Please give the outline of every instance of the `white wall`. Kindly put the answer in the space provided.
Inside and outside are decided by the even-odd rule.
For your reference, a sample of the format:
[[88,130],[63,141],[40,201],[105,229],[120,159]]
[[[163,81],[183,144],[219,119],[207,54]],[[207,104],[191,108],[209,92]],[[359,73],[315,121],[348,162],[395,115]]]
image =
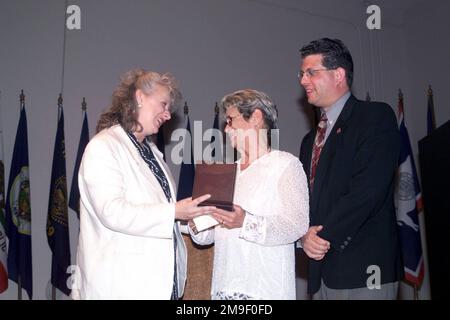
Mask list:
[[[396,108],[398,87],[402,87],[405,97],[407,125],[416,151],[416,140],[425,135],[426,87],[430,82],[435,89],[436,115],[439,124],[450,118],[449,109],[443,106],[449,95],[443,88],[448,84],[448,39],[445,35],[444,13],[448,11],[448,2],[436,0],[427,2],[425,10],[418,0],[412,5],[406,0],[394,7],[387,1],[382,1],[382,30],[369,31],[365,25],[367,4],[359,0],[344,1],[244,0],[171,0],[133,1],[79,0],[68,3],[80,5],[82,21],[81,30],[66,31],[64,93],[65,130],[68,186],[70,186],[82,120],[80,103],[83,96],[87,98],[91,137],[100,112],[109,104],[111,94],[121,73],[133,67],[172,72],[179,81],[184,97],[189,102],[191,120],[202,120],[204,130],[212,125],[214,105],[223,95],[238,89],[250,87],[267,92],[278,105],[280,116],[280,147],[297,155],[301,139],[311,126],[308,117],[311,109],[303,104],[304,96],[295,77],[299,66],[299,48],[313,39],[326,36],[341,38],[351,50],[355,64],[354,92],[362,99],[369,90],[373,100],[384,100]],[[18,95],[22,87],[26,93],[29,139],[33,248],[34,295],[36,299],[46,299],[46,290],[49,279],[51,257],[45,230],[53,148],[57,125],[56,100],[61,90],[64,34],[65,6],[64,1],[52,0],[33,1],[29,0],[14,1],[0,0],[0,121],[4,134],[5,165],[8,176],[19,112]],[[74,212],[69,210],[73,262],[76,250],[78,223]],[[10,290],[0,295],[0,299],[13,299],[16,295],[16,285],[10,281]],[[181,108],[171,127],[181,127],[182,112]],[[299,297],[305,297],[305,281],[299,280]],[[428,39],[427,34],[440,34],[447,42]],[[171,164],[174,176],[178,178],[179,168]],[[412,297],[407,287],[405,298]],[[166,146],[167,155],[174,144]]]

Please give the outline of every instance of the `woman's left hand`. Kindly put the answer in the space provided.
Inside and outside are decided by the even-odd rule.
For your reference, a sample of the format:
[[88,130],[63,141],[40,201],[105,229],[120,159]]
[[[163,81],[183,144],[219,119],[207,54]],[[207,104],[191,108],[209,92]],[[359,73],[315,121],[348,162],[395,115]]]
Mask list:
[[229,229],[238,228],[242,227],[244,221],[245,215],[245,211],[238,205],[233,205],[233,210],[235,211],[228,211],[217,208],[212,211],[212,215],[220,224],[222,226]]

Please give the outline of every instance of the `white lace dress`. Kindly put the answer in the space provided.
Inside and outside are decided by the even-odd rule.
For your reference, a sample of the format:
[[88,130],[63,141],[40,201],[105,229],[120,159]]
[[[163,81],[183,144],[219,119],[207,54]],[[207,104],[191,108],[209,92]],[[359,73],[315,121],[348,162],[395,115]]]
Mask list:
[[195,242],[201,245],[215,243],[213,275],[211,293],[212,299],[296,299],[295,280],[295,255],[294,242],[306,233],[309,225],[309,205],[307,181],[301,162],[290,153],[279,151],[272,151],[253,162],[248,168],[241,172],[238,167],[235,190],[234,203],[241,206],[247,213],[242,227],[230,230],[220,226],[200,232],[196,235],[190,230],[190,234]]

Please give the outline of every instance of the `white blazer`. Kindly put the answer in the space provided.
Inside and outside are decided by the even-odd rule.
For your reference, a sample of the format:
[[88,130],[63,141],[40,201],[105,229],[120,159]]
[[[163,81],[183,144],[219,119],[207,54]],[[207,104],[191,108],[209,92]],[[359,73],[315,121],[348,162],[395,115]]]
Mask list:
[[[80,206],[80,230],[77,254],[77,264],[73,278],[72,295],[73,299],[170,299],[173,287],[174,265],[174,256],[173,233],[175,228],[177,240],[177,270],[179,295],[183,295],[186,277],[187,253],[184,241],[179,230],[179,222],[175,222],[175,202],[169,203],[158,181],[142,158],[122,127],[117,125],[99,132],[89,143],[85,150],[79,172]],[[158,149],[152,142],[151,149],[169,181],[172,197],[176,197],[174,180]]]

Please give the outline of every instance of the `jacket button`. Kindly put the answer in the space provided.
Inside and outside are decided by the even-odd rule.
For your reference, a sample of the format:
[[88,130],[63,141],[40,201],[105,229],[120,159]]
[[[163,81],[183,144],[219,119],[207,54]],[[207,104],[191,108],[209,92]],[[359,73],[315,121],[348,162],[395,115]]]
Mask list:
[[344,244],[345,246],[348,245],[348,241],[344,241]]
[[344,247],[346,246],[342,245],[340,247],[342,250],[346,248]]
[[351,239],[351,237],[347,237],[347,240],[350,241]]

